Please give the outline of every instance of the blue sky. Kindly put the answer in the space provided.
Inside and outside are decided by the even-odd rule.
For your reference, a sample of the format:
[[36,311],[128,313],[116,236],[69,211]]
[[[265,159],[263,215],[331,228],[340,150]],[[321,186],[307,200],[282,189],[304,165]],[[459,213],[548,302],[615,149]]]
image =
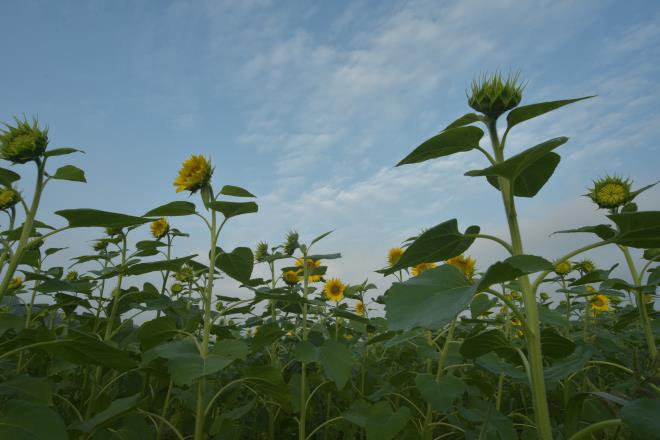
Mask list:
[[[483,179],[464,177],[462,172],[485,166],[477,152],[398,169],[392,167],[419,143],[468,110],[464,93],[472,78],[484,71],[519,70],[528,83],[524,99],[528,103],[597,94],[598,98],[563,109],[518,127],[509,139],[509,154],[562,134],[572,139],[559,150],[563,159],[553,179],[535,199],[518,203],[529,252],[554,258],[590,238],[547,237],[557,229],[604,222],[602,216],[582,195],[593,178],[608,172],[633,177],[639,186],[658,180],[660,120],[660,5],[654,1],[337,1],[331,2],[246,0],[217,1],[5,1],[1,17],[0,121],[10,121],[13,115],[36,115],[50,126],[51,147],[77,146],[87,153],[59,161],[86,169],[88,184],[54,182],[47,190],[39,218],[60,225],[53,210],[86,207],[136,214],[184,196],[175,194],[172,182],[182,161],[195,152],[209,156],[215,166],[214,183],[245,186],[259,197],[260,214],[233,220],[222,238],[222,246],[254,245],[261,240],[277,243],[291,227],[306,239],[336,228],[318,250],[345,254],[330,270],[350,282],[381,278],[372,271],[383,266],[387,249],[423,228],[456,217],[462,227],[477,223],[488,233],[506,234],[500,198]],[[192,234],[176,253],[205,253],[206,237],[198,218],[172,219],[173,225]],[[86,248],[99,231],[75,231],[54,239],[53,243],[72,245],[70,256]],[[479,244],[471,251],[482,269],[503,254],[491,246]],[[638,199],[643,208],[657,210],[660,194],[655,188]],[[596,255],[606,262],[619,260],[610,250]],[[135,239],[147,237],[147,229],[135,233]]]

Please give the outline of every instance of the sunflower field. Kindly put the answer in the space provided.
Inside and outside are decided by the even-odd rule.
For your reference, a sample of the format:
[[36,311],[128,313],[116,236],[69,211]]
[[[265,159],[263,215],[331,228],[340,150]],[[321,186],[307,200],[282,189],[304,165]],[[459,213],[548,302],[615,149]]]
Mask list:
[[[6,165],[0,169],[0,381],[0,439],[58,440],[71,439],[270,439],[367,439],[480,439],[660,439],[660,365],[657,348],[660,329],[655,308],[660,275],[660,211],[636,204],[636,197],[656,184],[638,187],[631,180],[609,175],[596,178],[587,195],[599,209],[592,223],[556,233],[588,235],[592,242],[563,256],[527,255],[516,211],[518,198],[535,198],[561,162],[557,148],[568,142],[566,136],[552,139],[510,155],[507,136],[519,124],[590,97],[521,105],[524,88],[516,75],[493,74],[476,78],[468,92],[467,103],[472,109],[406,155],[396,166],[408,166],[465,152],[481,155],[484,168],[466,171],[466,176],[483,177],[486,191],[499,192],[509,233],[500,237],[448,218],[412,237],[384,237],[393,247],[357,285],[333,275],[333,260],[341,258],[340,249],[326,250],[323,240],[333,225],[323,225],[317,237],[303,237],[293,230],[281,237],[260,237],[232,250],[222,248],[224,225],[258,213],[256,198],[248,189],[215,180],[211,158],[196,154],[184,161],[172,184],[181,198],[159,207],[145,207],[144,216],[90,209],[63,209],[55,212],[62,222],[52,226],[39,220],[41,199],[49,196],[48,183],[54,179],[85,183],[85,171],[61,161],[79,149],[50,147],[47,130],[38,121],[25,118],[6,124],[0,133],[0,155]],[[96,228],[98,236],[89,251],[70,260],[58,259],[59,248],[48,246],[52,235],[78,228]],[[206,227],[208,248],[199,255],[181,255],[176,246],[190,236],[173,226],[181,216],[190,216]],[[480,256],[469,251],[475,240],[490,240],[509,256],[487,267],[476,266]],[[621,260],[618,273],[589,258],[590,251],[605,246]],[[218,289],[220,278],[235,280],[235,290]],[[384,290],[367,279],[383,280]]]

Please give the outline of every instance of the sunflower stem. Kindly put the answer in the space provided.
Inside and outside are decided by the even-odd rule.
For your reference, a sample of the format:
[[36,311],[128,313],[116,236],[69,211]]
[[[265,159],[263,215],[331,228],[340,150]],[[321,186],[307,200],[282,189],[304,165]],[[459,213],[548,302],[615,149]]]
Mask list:
[[[302,360],[301,365],[300,392],[300,408],[299,431],[299,440],[306,440],[306,412],[307,408],[306,397],[306,363]],[[306,246],[302,247],[303,255],[303,298],[304,300],[302,306],[302,340],[307,342],[307,301],[309,285],[309,275],[307,259],[307,254],[308,250]]]

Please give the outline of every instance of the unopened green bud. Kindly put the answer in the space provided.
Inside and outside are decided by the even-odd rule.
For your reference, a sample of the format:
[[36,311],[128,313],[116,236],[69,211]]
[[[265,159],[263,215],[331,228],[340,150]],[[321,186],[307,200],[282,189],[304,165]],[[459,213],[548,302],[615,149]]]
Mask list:
[[172,283],[171,290],[174,295],[178,294],[183,290],[183,286],[182,285],[178,283],[174,283],[173,285]]
[[17,191],[11,188],[5,188],[0,191],[0,210],[6,210],[11,208],[15,205],[20,201],[20,196]]
[[67,273],[66,278],[67,281],[72,282],[78,280],[79,275],[78,274],[77,272],[72,270]]
[[38,126],[38,122],[35,118],[31,124],[26,120],[15,119],[17,125],[13,126],[4,123],[6,128],[0,131],[0,156],[4,159],[14,163],[21,164],[37,159],[45,152],[48,142],[47,128],[42,129]]
[[293,254],[295,250],[299,245],[298,241],[299,237],[298,233],[295,231],[290,231],[287,235],[286,240],[284,246],[284,250],[285,254],[289,255]]
[[588,197],[602,209],[615,209],[624,205],[634,197],[631,193],[631,182],[627,179],[625,180],[616,176],[607,176],[593,181],[593,188],[589,189]]
[[516,107],[521,102],[524,85],[520,83],[518,74],[509,74],[505,80],[499,72],[489,76],[484,75],[480,78],[472,82],[471,88],[468,98],[468,104],[474,109],[495,120],[503,113]]
[[259,262],[263,262],[268,255],[268,244],[265,242],[259,242],[256,247],[254,255],[255,261]]

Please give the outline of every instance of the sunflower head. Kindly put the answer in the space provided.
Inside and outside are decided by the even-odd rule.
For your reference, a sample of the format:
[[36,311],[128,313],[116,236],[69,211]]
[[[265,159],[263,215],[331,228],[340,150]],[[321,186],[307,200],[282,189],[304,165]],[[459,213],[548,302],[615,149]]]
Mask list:
[[77,281],[79,277],[79,275],[77,271],[72,270],[67,273],[66,278],[67,281],[72,282]]
[[364,302],[360,301],[356,303],[355,308],[355,313],[360,316],[363,316],[365,312]]
[[97,252],[105,251],[107,248],[109,242],[105,239],[99,239],[94,242],[93,249]]
[[23,284],[23,278],[21,277],[13,277],[8,286],[9,290],[15,290],[20,288]]
[[459,255],[450,259],[445,261],[446,264],[456,267],[461,270],[468,279],[472,279],[474,275],[476,260],[468,256]]
[[213,173],[213,169],[209,160],[202,155],[192,155],[189,159],[184,161],[173,184],[176,188],[176,192],[189,191],[193,193],[200,189],[208,184]]
[[36,118],[31,123],[26,120],[15,119],[16,125],[12,126],[4,123],[6,129],[0,130],[0,156],[4,159],[17,164],[23,164],[29,161],[38,159],[45,151],[48,144],[48,129],[39,127]]
[[576,269],[580,270],[584,273],[588,273],[593,271],[597,268],[596,267],[593,261],[588,259],[583,259],[575,264]]
[[164,218],[161,218],[151,223],[150,227],[153,237],[157,239],[161,239],[169,232],[170,228],[168,221]]
[[399,247],[395,247],[388,250],[388,262],[390,266],[394,266],[397,263],[404,252],[404,249],[403,249]]
[[179,271],[174,274],[174,278],[178,281],[181,282],[187,282],[192,280],[194,275],[194,271],[192,267],[188,264],[183,264],[185,265],[182,265]]
[[437,265],[438,264],[432,262],[430,263],[421,263],[413,267],[411,271],[413,277],[419,276],[420,275],[424,272],[428,270],[436,267]]
[[295,231],[291,231],[287,233],[284,245],[284,251],[286,255],[293,255],[296,249],[299,245],[299,234]]
[[596,294],[590,298],[591,309],[595,311],[608,311],[610,308],[609,304],[610,302],[609,298],[605,295],[601,294]]
[[520,82],[518,74],[509,74],[505,79],[499,72],[492,75],[483,75],[478,79],[473,80],[470,91],[468,95],[468,103],[470,107],[494,120],[498,118],[503,113],[514,108],[520,103],[525,85]]
[[18,203],[20,199],[18,192],[11,188],[5,188],[0,191],[0,210],[5,210],[9,209]]
[[171,287],[171,292],[175,295],[181,293],[183,289],[183,285],[179,283],[173,283]]
[[546,301],[549,299],[549,294],[545,292],[541,292],[540,295],[541,300],[545,302]]
[[[315,260],[307,257],[306,262],[308,277],[309,282],[318,282],[322,279],[320,274],[313,274],[314,270],[321,266],[321,260]],[[304,267],[305,263],[303,258],[297,258],[295,265],[301,268],[298,272],[299,276],[304,276]]]
[[282,278],[285,283],[290,286],[292,286],[299,282],[301,277],[299,275],[299,271],[294,271],[290,270],[283,273]]
[[564,260],[564,261],[559,262],[554,265],[554,272],[558,275],[562,276],[567,274],[572,270],[572,266],[570,262],[568,260]]
[[257,245],[255,249],[254,256],[255,261],[258,262],[264,262],[266,257],[269,255],[268,252],[268,244],[262,241],[257,244]]
[[627,179],[623,179],[616,176],[608,176],[593,181],[593,187],[589,189],[588,197],[602,209],[607,209],[614,210],[624,205],[634,197],[631,192],[631,182]]
[[344,293],[346,286],[340,279],[336,278],[332,278],[325,283],[324,290],[325,297],[329,300],[337,302],[341,301],[344,297]]

